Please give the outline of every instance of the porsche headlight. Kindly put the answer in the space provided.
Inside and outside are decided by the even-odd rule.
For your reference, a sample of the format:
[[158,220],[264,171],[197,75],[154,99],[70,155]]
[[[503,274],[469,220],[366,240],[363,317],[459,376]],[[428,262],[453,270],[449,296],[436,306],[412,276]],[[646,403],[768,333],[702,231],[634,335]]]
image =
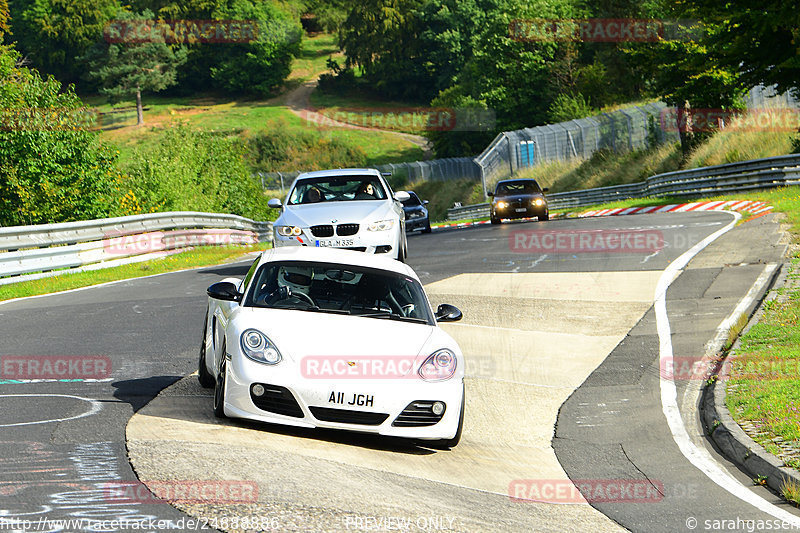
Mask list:
[[457,364],[457,360],[455,354],[447,349],[441,349],[430,355],[423,363],[420,367],[418,373],[421,378],[426,381],[441,381],[449,379],[454,375]]
[[276,346],[272,343],[268,337],[259,331],[254,329],[248,329],[242,333],[241,340],[241,346],[244,353],[248,358],[260,363],[272,365],[279,363],[282,357]]
[[390,230],[394,225],[394,219],[388,219],[370,223],[368,226],[368,231],[383,231]]
[[301,228],[297,226],[276,226],[275,228],[278,234],[282,236],[287,237],[298,236],[302,234]]

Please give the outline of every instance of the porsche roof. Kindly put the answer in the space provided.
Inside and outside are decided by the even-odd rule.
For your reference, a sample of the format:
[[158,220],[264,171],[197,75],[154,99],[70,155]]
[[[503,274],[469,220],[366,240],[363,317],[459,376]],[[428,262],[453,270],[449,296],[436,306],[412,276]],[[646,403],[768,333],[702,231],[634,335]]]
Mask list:
[[300,246],[288,246],[266,250],[262,257],[261,262],[286,260],[291,261],[316,261],[337,264],[357,266],[380,269],[398,273],[409,276],[419,281],[418,277],[411,267],[387,256],[370,254],[359,251],[331,248],[324,248]]

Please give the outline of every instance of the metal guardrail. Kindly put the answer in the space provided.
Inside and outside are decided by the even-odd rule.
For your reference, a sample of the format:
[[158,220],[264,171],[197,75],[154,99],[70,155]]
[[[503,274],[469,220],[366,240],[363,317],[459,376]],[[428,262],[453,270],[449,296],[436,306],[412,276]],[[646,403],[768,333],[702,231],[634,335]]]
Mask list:
[[[788,155],[666,173],[653,176],[642,182],[631,184],[588,189],[547,195],[549,205],[551,209],[571,208],[626,199],[669,196],[695,196],[771,188],[800,184],[800,154]],[[455,220],[489,215],[489,204],[485,203],[448,209],[448,220]]]
[[272,240],[272,222],[256,222],[236,215],[189,212],[168,212],[86,221],[44,225],[0,227],[0,285],[50,276],[77,270],[91,270],[162,257],[196,245],[221,244],[251,244]]

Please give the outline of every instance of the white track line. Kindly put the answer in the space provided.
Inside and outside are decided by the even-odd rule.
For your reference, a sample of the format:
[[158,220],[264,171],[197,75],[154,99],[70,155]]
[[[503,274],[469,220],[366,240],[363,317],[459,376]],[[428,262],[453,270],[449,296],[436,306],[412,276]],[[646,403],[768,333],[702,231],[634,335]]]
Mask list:
[[[677,402],[677,390],[673,379],[668,379],[661,375],[660,386],[662,409],[673,438],[683,455],[697,468],[716,484],[741,500],[778,519],[800,527],[800,518],[774,505],[748,489],[737,480],[718,463],[705,448],[698,447],[692,441],[684,425]],[[719,237],[734,227],[741,216],[738,212],[728,212],[735,217],[732,222],[704,239],[679,257],[668,266],[660,277],[656,290],[655,308],[659,345],[660,368],[665,368],[665,363],[673,359],[673,349],[671,341],[671,331],[666,306],[666,291],[681,269],[697,254]]]

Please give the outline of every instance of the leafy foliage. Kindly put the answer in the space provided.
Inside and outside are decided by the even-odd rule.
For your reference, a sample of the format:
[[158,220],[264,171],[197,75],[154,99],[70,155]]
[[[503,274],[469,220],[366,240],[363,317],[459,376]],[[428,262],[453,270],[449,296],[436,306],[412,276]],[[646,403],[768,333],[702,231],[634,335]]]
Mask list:
[[32,66],[43,72],[53,75],[62,82],[76,82],[81,78],[82,64],[76,59],[83,54],[102,37],[104,26],[115,16],[119,4],[118,0],[39,0],[21,1],[17,0],[11,2],[12,29],[18,48],[30,62]]
[[244,158],[245,148],[240,138],[193,129],[184,124],[164,130],[157,145],[138,149],[130,163],[125,168],[127,176],[121,183],[123,214],[132,214],[161,211],[193,211],[231,213],[259,220],[267,220],[270,212],[266,205],[259,181],[253,178]]
[[58,222],[105,217],[113,213],[113,205],[120,174],[116,167],[116,153],[98,142],[97,134],[89,131],[92,120],[90,113],[75,94],[72,87],[65,88],[53,78],[43,79],[37,71],[18,67],[19,54],[12,49],[0,47],[0,225],[20,225]]

